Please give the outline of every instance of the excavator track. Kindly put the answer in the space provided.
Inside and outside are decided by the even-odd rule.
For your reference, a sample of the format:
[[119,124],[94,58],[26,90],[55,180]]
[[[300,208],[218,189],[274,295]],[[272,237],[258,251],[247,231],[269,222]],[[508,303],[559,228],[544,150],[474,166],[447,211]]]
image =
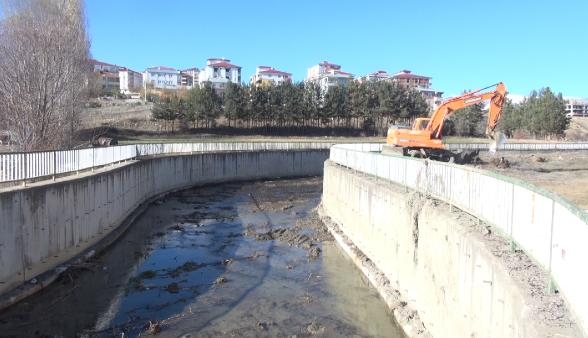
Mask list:
[[468,164],[480,162],[479,154],[479,150],[455,150],[437,149],[417,148],[401,147],[388,145],[384,145],[382,149],[382,155],[400,155],[418,158],[425,158],[437,161],[454,163],[459,164]]

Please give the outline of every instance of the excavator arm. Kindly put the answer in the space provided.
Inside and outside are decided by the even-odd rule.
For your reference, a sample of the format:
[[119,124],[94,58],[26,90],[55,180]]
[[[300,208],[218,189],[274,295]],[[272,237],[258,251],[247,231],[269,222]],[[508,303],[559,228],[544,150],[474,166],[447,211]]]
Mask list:
[[[504,84],[501,81],[500,83],[474,91],[465,94],[448,100],[442,103],[439,107],[433,114],[426,129],[430,134],[432,138],[437,139],[441,138],[444,122],[448,117],[452,115],[454,111],[488,100],[490,100],[490,104],[486,132],[486,136],[493,137],[493,133],[500,119],[504,102],[507,92]],[[491,92],[482,92],[482,91],[495,86],[495,90]]]

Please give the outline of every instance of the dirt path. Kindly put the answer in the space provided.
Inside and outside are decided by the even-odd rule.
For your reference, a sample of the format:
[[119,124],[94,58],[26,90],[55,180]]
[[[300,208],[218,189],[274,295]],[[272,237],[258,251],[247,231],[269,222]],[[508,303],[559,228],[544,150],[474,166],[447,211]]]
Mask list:
[[[551,151],[549,152],[504,152],[494,156],[484,152],[480,157],[484,163],[475,165],[477,167],[520,179],[556,193],[574,203],[583,209],[588,210],[588,191],[586,187],[588,183],[588,151]],[[501,156],[505,160],[500,163]]]

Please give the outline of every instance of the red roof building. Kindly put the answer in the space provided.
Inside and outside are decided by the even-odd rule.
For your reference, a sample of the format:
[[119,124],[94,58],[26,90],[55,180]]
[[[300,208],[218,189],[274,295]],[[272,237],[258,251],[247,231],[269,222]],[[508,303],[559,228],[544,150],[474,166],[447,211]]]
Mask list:
[[412,74],[410,70],[402,70],[392,76],[392,81],[401,85],[409,87],[418,88],[416,87],[423,88],[430,88],[430,77],[420,75]]
[[275,68],[267,66],[257,66],[255,75],[251,77],[251,85],[279,85],[285,83],[292,83],[292,74],[290,73],[275,69]]
[[230,62],[231,60],[223,58],[209,58],[206,65],[199,73],[199,82],[201,85],[205,83],[210,83],[220,95],[224,90],[228,82],[240,85],[241,83],[241,67]]

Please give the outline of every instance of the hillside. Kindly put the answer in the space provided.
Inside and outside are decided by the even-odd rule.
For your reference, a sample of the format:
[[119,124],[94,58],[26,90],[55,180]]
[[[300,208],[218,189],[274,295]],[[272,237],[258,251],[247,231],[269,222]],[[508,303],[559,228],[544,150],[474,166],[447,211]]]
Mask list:
[[570,126],[566,132],[566,141],[588,141],[588,117],[573,117],[570,122]]

